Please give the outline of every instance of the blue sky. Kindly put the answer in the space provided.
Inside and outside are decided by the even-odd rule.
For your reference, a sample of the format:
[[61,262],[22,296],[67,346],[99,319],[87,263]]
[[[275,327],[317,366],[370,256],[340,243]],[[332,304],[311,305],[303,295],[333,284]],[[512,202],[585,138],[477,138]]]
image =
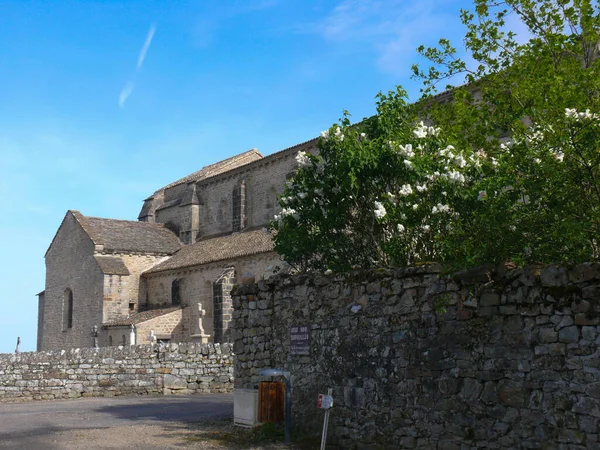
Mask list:
[[78,209],[85,215],[136,220],[143,199],[162,186],[211,163],[254,147],[266,155],[312,138],[336,121],[347,108],[355,121],[374,113],[374,94],[402,84],[415,96],[419,87],[409,79],[410,65],[418,60],[415,48],[420,44],[433,44],[439,37],[448,37],[458,46],[463,32],[458,9],[471,6],[467,0],[259,0],[174,2],[126,1],[20,1],[0,1],[0,193],[4,220],[0,221],[0,279],[1,285],[0,352],[13,352],[17,336],[22,336],[22,350],[36,349],[37,294],[44,289],[44,254],[67,209]]

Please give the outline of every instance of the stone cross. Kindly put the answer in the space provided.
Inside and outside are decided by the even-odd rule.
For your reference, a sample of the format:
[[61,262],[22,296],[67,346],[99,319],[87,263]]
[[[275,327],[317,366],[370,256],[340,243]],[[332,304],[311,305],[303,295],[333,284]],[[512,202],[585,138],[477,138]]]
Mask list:
[[94,340],[94,348],[98,348],[99,347],[98,342],[98,326],[96,325],[93,326],[92,336]]
[[15,350],[15,354],[19,354],[20,352],[20,345],[21,341],[19,336],[17,339],[16,349]]
[[203,324],[203,316],[207,315],[206,314],[206,312],[202,307],[202,303],[198,303],[197,305],[198,307],[198,311],[199,315],[198,320],[198,330],[199,330],[198,334],[202,335],[206,334],[204,333]]
[[136,338],[135,327],[132,323],[130,326],[130,346],[132,346],[136,345]]
[[154,333],[154,330],[150,330],[150,332],[148,336],[149,343],[152,345],[155,345],[157,341],[157,339]]

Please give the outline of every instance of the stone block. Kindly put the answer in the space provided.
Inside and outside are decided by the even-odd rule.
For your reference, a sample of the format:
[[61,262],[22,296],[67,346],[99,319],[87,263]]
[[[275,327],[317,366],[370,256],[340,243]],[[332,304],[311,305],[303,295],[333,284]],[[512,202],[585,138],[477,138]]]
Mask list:
[[577,326],[572,326],[563,328],[559,332],[559,342],[566,343],[575,343],[579,341],[579,331]]

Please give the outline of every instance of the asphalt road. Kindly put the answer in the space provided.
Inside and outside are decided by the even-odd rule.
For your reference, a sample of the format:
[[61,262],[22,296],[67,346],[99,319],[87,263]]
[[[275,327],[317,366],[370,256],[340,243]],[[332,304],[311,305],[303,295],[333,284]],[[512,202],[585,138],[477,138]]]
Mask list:
[[[185,445],[186,424],[221,420],[233,417],[233,396],[229,394],[151,397],[128,397],[92,398],[46,402],[35,402],[20,404],[0,404],[0,449],[28,450],[33,449],[55,450],[64,449],[101,449],[142,448],[146,450],[172,448],[180,448]],[[178,438],[184,442],[176,442]]]

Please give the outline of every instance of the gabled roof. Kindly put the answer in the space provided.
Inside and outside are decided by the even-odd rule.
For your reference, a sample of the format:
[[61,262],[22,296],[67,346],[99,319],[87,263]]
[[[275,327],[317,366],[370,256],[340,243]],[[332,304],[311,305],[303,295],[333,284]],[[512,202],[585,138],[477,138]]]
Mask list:
[[173,312],[182,308],[179,306],[175,306],[173,307],[164,308],[156,309],[152,309],[137,313],[132,314],[125,318],[117,319],[103,324],[104,327],[119,326],[128,326],[137,324],[162,316]]
[[200,170],[178,180],[162,188],[163,189],[167,189],[174,186],[192,181],[196,182],[204,179],[230,170],[240,165],[243,165],[263,158],[262,154],[256,149],[252,149],[247,151],[210,165],[204,167]]
[[181,244],[176,235],[162,224],[91,217],[84,216],[78,211],[70,211],[95,245],[102,245],[105,251],[117,251],[162,254],[172,254],[180,248]]
[[130,275],[130,273],[122,259],[122,258],[116,256],[102,255],[96,255],[95,258],[103,274],[108,275]]
[[271,235],[260,229],[256,230],[248,231],[223,236],[206,239],[184,247],[172,257],[144,272],[146,274],[154,273],[199,265],[273,251],[273,244]]

